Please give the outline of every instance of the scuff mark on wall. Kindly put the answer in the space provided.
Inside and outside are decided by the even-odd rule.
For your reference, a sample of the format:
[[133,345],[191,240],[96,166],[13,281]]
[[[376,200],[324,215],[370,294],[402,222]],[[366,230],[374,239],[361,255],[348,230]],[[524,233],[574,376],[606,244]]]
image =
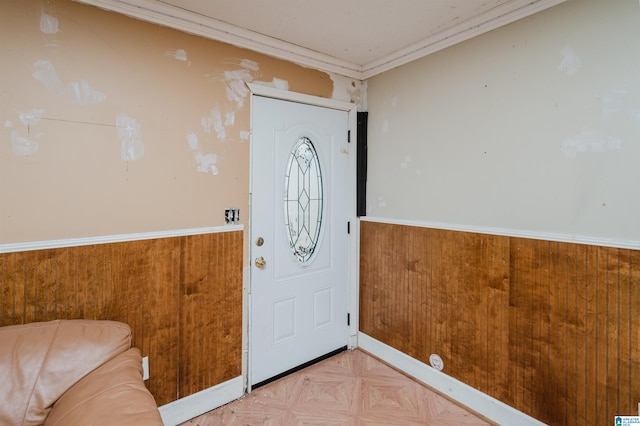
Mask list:
[[49,34],[49,35],[58,33],[59,29],[59,22],[57,18],[49,14],[42,12],[40,18],[40,28],[41,32],[45,34]]
[[81,80],[83,81],[70,83],[68,87],[69,94],[73,103],[80,105],[85,105],[96,104],[102,102],[106,99],[106,95],[103,93],[93,89],[89,85],[87,81]]
[[229,135],[227,128],[235,125],[235,118],[236,112],[242,110],[246,98],[250,93],[246,83],[254,82],[254,73],[259,72],[259,66],[257,62],[247,59],[233,59],[232,63],[240,65],[241,69],[238,69],[222,72],[222,78],[219,73],[216,78],[207,73],[206,77],[219,81],[223,83],[227,99],[230,103],[225,107],[224,115],[219,106],[211,110],[210,114],[201,118],[201,124],[205,133],[211,133],[214,129],[218,138],[222,141],[226,140]]
[[562,59],[558,69],[567,75],[571,76],[577,74],[581,70],[582,66],[582,61],[570,45],[566,45],[560,52]]
[[257,71],[259,70],[259,66],[257,62],[252,60],[246,59],[242,59],[240,62],[240,66],[244,68],[245,69],[253,71]]
[[103,102],[106,98],[105,94],[90,87],[89,83],[84,80],[69,83],[66,90],[58,76],[54,66],[49,60],[38,60],[34,65],[35,71],[31,74],[35,79],[41,83],[52,93],[64,96],[67,92],[72,102],[79,105],[88,105]]
[[227,71],[224,72],[224,81],[226,88],[227,99],[236,104],[237,109],[239,110],[243,107],[245,98],[250,93],[245,83],[252,82],[254,79],[250,72],[246,68],[241,70]]
[[579,154],[591,152],[594,153],[598,153],[616,150],[620,150],[622,146],[622,141],[615,137],[588,128],[584,128],[579,135],[569,138],[561,144],[561,151],[565,156],[567,158],[576,158]]
[[225,119],[224,126],[230,126],[234,125],[235,121],[235,112],[233,111],[227,111],[225,115]]
[[387,134],[389,130],[389,123],[387,119],[384,119],[382,122],[381,127],[381,131],[383,134]]
[[406,157],[405,155],[404,161],[400,163],[400,168],[403,169],[408,169],[409,167],[409,163],[410,163],[412,159],[411,156],[407,155]]
[[193,153],[194,158],[197,164],[197,171],[201,172],[206,173],[210,171],[214,175],[218,175],[218,168],[216,167],[217,159],[217,155],[214,153],[205,154],[200,147],[198,137],[193,131],[187,135],[188,144],[190,149]]
[[35,154],[38,150],[39,146],[38,142],[33,141],[25,137],[21,137],[15,130],[11,132],[11,137],[13,153],[17,156],[27,156]]
[[176,60],[182,61],[185,62],[188,60],[187,52],[183,49],[178,49],[176,50],[170,50],[165,53],[166,56],[171,57]]
[[226,137],[226,131],[222,119],[221,113],[218,107],[211,110],[210,115],[202,117],[201,124],[203,128],[205,133],[211,133],[213,128],[216,132],[217,136],[219,140],[224,141]]
[[52,62],[45,60],[37,60],[34,64],[35,71],[31,74],[35,79],[44,85],[51,92],[55,94],[64,95],[65,91],[64,86],[58,77]]
[[194,132],[190,132],[187,136],[187,141],[189,146],[191,150],[195,150],[198,149],[199,143],[198,137]]
[[241,140],[249,140],[250,134],[250,132],[248,131],[243,130],[242,132],[241,130],[239,135]]
[[620,83],[613,87],[603,95],[602,100],[602,115],[603,119],[611,119],[619,110],[623,108],[624,104],[624,99],[628,92],[627,88],[628,82],[626,81]]
[[256,81],[253,83],[259,84],[263,86],[272,87],[281,90],[289,90],[289,83],[287,80],[276,78],[274,77],[271,82],[263,81]]
[[331,73],[330,76],[334,84],[332,96],[332,99],[346,102],[355,103],[358,107],[359,111],[367,111],[367,104],[366,93],[367,83],[359,80],[350,79],[350,78]]
[[22,123],[27,126],[33,125],[39,122],[43,115],[45,111],[44,109],[33,109],[31,111],[19,114],[19,118]]
[[[29,111],[17,113],[20,121],[26,128],[26,132],[30,137],[22,136],[20,135],[17,130],[11,130],[11,142],[14,155],[19,156],[27,156],[32,155],[38,152],[39,146],[38,142],[30,138],[31,131],[30,128],[38,123],[41,119],[46,110],[43,109],[35,108]],[[9,120],[5,120],[4,128],[10,129],[14,127],[13,122]],[[37,138],[41,137],[44,133],[39,133],[34,135]]]
[[203,154],[199,152],[194,154],[196,161],[198,164],[198,171],[202,172],[206,172],[210,170],[213,175],[218,175],[218,169],[215,164],[217,161],[217,156],[215,153],[207,154]]
[[144,146],[141,135],[141,125],[133,118],[121,113],[116,117],[116,126],[118,131],[118,135],[121,141],[121,158],[125,161],[136,161],[141,159],[144,155]]

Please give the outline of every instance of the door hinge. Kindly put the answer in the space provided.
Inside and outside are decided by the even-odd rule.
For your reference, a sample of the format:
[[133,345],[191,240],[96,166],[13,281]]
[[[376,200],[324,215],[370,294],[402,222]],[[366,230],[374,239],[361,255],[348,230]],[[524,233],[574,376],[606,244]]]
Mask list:
[[352,131],[348,130],[347,135],[347,142],[350,143],[351,141],[351,132]]
[[350,234],[350,222],[351,221],[347,222],[347,233]]
[[347,325],[350,326],[350,313],[347,313]]

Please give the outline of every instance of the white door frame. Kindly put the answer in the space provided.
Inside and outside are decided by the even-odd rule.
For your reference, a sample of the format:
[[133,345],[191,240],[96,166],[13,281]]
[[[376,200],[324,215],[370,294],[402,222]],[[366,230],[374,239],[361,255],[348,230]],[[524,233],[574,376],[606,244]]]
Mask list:
[[[348,246],[348,310],[350,317],[348,344],[349,349],[357,348],[358,318],[358,307],[359,247],[359,223],[356,213],[356,196],[357,178],[356,174],[357,158],[357,104],[350,103],[277,89],[268,86],[246,83],[251,93],[251,127],[253,123],[253,96],[260,96],[334,109],[348,112],[348,118],[350,134],[348,174],[348,219],[351,225]],[[250,262],[244,270],[243,301],[242,373],[244,384],[245,392],[250,392],[248,376],[249,337],[251,284],[251,269]],[[252,157],[250,152],[250,185],[249,192],[251,209],[251,195],[254,191],[251,187],[253,168]],[[253,241],[253,225],[249,223],[249,241]],[[253,148],[253,132],[250,132],[250,147]],[[250,212],[247,217],[251,217]]]

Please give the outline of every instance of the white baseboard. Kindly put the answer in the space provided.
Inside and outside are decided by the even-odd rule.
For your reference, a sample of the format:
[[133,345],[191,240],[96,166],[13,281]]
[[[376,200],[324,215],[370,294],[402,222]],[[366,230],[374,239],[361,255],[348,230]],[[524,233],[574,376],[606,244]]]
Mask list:
[[358,346],[363,350],[371,354],[419,381],[447,396],[473,411],[501,425],[538,426],[545,424],[459,381],[363,333],[358,334]]
[[159,408],[163,423],[167,426],[174,426],[184,422],[242,397],[244,393],[243,381],[242,376],[235,378],[220,384],[162,406]]

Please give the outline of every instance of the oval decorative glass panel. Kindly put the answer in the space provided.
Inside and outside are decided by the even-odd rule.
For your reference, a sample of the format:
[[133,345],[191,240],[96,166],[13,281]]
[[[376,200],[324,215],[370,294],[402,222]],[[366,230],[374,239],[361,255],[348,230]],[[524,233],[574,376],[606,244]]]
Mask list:
[[323,204],[323,187],[322,172],[320,167],[318,155],[311,140],[306,137],[299,138],[290,154],[285,173],[284,188],[284,215],[286,232],[293,255],[301,264],[308,264],[318,244],[322,222]]

